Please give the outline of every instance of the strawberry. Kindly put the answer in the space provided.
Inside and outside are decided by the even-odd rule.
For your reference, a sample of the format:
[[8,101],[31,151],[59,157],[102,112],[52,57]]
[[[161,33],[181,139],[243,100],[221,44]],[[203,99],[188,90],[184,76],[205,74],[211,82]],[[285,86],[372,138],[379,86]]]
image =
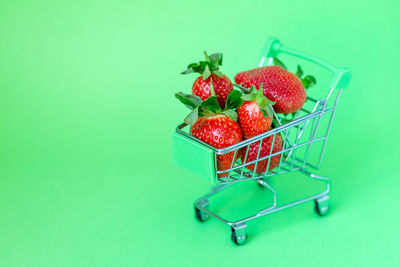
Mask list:
[[242,96],[243,104],[237,109],[238,115],[238,120],[240,125],[242,129],[244,138],[247,139],[263,133],[269,130],[272,123],[273,114],[272,109],[270,105],[275,104],[272,102],[263,95],[262,85],[259,91],[253,86],[251,86],[250,93]]
[[211,74],[208,78],[204,80],[203,76],[199,76],[195,81],[193,85],[192,90],[193,94],[199,96],[204,100],[211,96],[212,92],[210,86],[212,82],[215,92],[218,97],[218,101],[221,107],[224,108],[226,100],[228,95],[233,89],[233,84],[227,76],[223,75],[220,77],[215,74]]
[[[192,126],[191,133],[193,136],[214,147],[219,148],[224,148],[232,145],[242,141],[242,133],[239,124],[224,114],[213,114],[198,118],[194,125]],[[234,160],[234,152],[229,152],[231,153],[221,155],[217,155],[217,170],[225,170],[230,168],[233,160],[233,162],[237,161],[238,154],[236,154],[236,158]],[[228,175],[228,173],[224,173],[219,175],[219,177],[223,177]]]
[[[209,57],[205,51],[204,53],[206,61],[201,61],[198,63],[193,63],[188,65],[187,69],[182,74],[194,73],[195,72],[200,74],[201,76],[198,77],[193,84],[192,89],[192,94],[199,96],[203,100],[205,100],[211,96],[216,95],[221,108],[225,108],[225,103],[229,94],[233,89],[233,85],[230,79],[219,71],[219,66],[221,66],[223,57],[221,53],[212,54]],[[212,92],[214,87],[215,94]],[[214,86],[209,86],[212,84]]]
[[[234,90],[228,95],[226,103],[226,108],[222,111],[216,96],[212,96],[203,102],[199,97],[192,95],[186,95],[182,93],[174,94],[178,99],[187,106],[193,110],[185,119],[185,123],[192,125],[191,134],[202,141],[216,148],[225,148],[242,141],[242,132],[237,120],[237,113],[232,109],[242,104],[240,92]],[[229,169],[233,163],[238,159],[238,153],[234,158],[234,152],[221,155],[217,155],[217,170],[221,171]],[[220,174],[217,177],[224,177],[228,175],[228,173]]]
[[[278,152],[282,150],[282,138],[280,134],[275,134],[275,139],[274,144],[272,149],[272,153],[270,153],[273,140],[274,136],[270,136],[262,140],[261,150],[258,158],[266,157],[267,156]],[[267,169],[268,162],[270,159],[270,164],[268,170],[272,170],[279,165],[281,157],[281,153],[272,157],[258,162],[257,166],[256,173],[264,173]],[[251,144],[248,150],[247,158],[245,163],[253,161],[257,159],[257,155],[260,147],[260,141]],[[240,154],[241,161],[244,162],[246,155],[247,147],[241,149]],[[251,164],[246,166],[247,170],[248,169],[254,172],[255,164]]]
[[264,88],[263,93],[269,100],[276,101],[274,108],[277,113],[281,113],[288,114],[293,113],[300,109],[305,103],[307,95],[304,87],[309,87],[315,84],[315,78],[311,76],[307,76],[303,79],[301,79],[302,71],[299,65],[298,68],[297,76],[294,74],[286,70],[283,64],[277,60],[274,62],[279,62],[277,66],[270,66],[262,67],[247,71],[238,73],[235,77],[235,82],[243,87],[250,88],[253,84],[258,90],[262,84]]

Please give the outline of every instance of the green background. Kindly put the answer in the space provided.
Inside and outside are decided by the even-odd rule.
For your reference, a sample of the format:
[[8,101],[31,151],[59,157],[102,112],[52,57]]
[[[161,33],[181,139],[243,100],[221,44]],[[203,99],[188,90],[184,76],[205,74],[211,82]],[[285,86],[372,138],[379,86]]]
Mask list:
[[[400,2],[386,0],[369,3],[362,1],[195,1],[16,1],[0,1],[0,266],[280,266],[322,265],[331,266],[392,266],[400,264],[399,169],[398,165],[400,128],[395,115],[398,111],[400,60]],[[285,44],[321,57],[334,64],[351,68],[354,77],[348,91],[343,92],[320,173],[333,178],[332,213],[322,219],[312,212],[312,203],[264,217],[248,224],[249,241],[244,247],[237,247],[230,241],[230,229],[213,218],[204,224],[193,220],[192,202],[211,187],[203,179],[173,165],[171,137],[175,127],[188,111],[172,97],[175,91],[189,92],[195,76],[178,75],[187,64],[202,57],[202,50],[224,52],[224,71],[231,79],[238,71],[256,67],[267,36],[276,36]],[[213,207],[235,215],[249,214],[270,204],[260,188],[250,181],[219,198]],[[283,200],[289,200],[309,190],[299,173],[275,178],[272,183],[284,191]]]

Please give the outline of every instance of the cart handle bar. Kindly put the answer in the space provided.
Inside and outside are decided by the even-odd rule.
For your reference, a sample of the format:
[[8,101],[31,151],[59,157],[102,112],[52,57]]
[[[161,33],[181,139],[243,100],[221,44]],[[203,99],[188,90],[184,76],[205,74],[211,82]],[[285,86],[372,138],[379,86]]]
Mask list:
[[339,89],[343,89],[347,88],[352,77],[350,71],[346,68],[340,67],[336,67],[321,59],[296,50],[289,48],[285,46],[277,39],[273,37],[267,38],[266,44],[260,64],[260,67],[262,67],[266,60],[278,56],[279,53],[283,53],[287,54],[309,61],[318,65],[330,71],[333,75],[332,82],[331,80],[330,88]]

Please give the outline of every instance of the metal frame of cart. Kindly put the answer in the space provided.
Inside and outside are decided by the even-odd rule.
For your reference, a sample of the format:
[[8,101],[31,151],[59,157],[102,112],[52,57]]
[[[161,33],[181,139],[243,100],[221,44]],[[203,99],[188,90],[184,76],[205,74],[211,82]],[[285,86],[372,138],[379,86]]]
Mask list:
[[[327,214],[329,205],[329,195],[331,184],[328,178],[311,173],[308,169],[316,170],[320,168],[337,104],[343,89],[347,87],[351,79],[351,73],[345,68],[338,68],[318,58],[284,46],[276,38],[269,38],[259,66],[269,65],[273,64],[273,58],[282,53],[309,61],[318,65],[333,74],[328,93],[325,98],[319,99],[308,97],[306,103],[297,114],[286,123],[282,123],[283,115],[274,113],[274,117],[280,125],[267,132],[223,149],[215,148],[190,135],[190,130],[187,124],[182,124],[177,127],[173,137],[174,159],[176,164],[203,177],[213,184],[218,184],[210,192],[194,202],[196,219],[204,222],[209,216],[213,217],[230,226],[232,231],[231,236],[233,242],[239,245],[244,244],[247,239],[246,228],[247,222],[265,215],[310,201],[315,201],[315,211],[322,216]],[[253,215],[236,221],[229,221],[212,212],[208,209],[209,203],[208,199],[236,183],[250,180],[254,180],[267,189],[273,194],[273,204]],[[278,205],[278,194],[267,181],[268,177],[287,173],[297,171],[312,179],[325,183],[326,187],[323,192],[283,205]],[[232,153],[233,157],[230,168],[222,171],[216,169],[217,156]],[[260,153],[263,140],[273,135],[270,154],[261,158]],[[247,163],[248,150],[250,145],[259,142],[259,148],[257,158]],[[283,142],[283,147],[281,151],[272,154],[272,148],[277,134],[281,135]],[[280,164],[274,170],[269,170],[270,158],[280,156]],[[257,165],[262,161],[267,163],[266,171],[262,173],[256,173]],[[235,160],[240,151],[246,151],[244,161]],[[246,168],[249,164],[253,166],[253,171]],[[248,90],[238,85],[234,85],[242,90]]]

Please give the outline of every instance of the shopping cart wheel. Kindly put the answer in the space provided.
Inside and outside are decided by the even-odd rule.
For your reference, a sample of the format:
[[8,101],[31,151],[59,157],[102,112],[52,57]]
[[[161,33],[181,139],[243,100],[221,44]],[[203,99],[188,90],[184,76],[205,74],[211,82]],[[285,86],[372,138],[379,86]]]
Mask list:
[[[256,180],[254,180],[258,183],[257,184],[259,187],[264,189],[265,188],[261,183]],[[264,181],[261,177],[259,180],[263,180]]]
[[244,224],[237,227],[231,227],[231,232],[232,230],[231,237],[232,241],[237,245],[243,245],[247,240],[248,235],[247,234],[245,230],[246,225]]
[[208,214],[195,207],[195,216],[198,221],[203,222],[207,220],[209,216],[208,215]]
[[326,195],[322,197],[314,200],[315,206],[315,212],[320,216],[324,216],[328,213],[329,209],[329,197],[330,196]]

